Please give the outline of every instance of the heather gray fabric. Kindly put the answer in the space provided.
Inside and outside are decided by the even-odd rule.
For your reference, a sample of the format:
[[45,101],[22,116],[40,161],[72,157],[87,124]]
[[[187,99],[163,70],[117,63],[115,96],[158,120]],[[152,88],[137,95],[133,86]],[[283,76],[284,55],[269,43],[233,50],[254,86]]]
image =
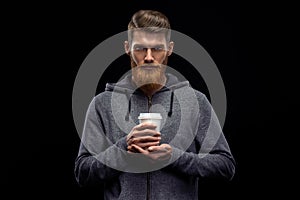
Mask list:
[[[179,82],[175,76],[168,74],[166,86],[152,96],[152,105],[149,109],[148,98],[132,84],[130,74],[116,84],[107,84],[106,90],[95,97],[92,101],[86,115],[81,145],[75,163],[75,178],[81,186],[98,185],[103,187],[105,199],[137,200],[146,198],[160,200],[173,199],[198,199],[198,180],[202,178],[219,178],[231,180],[235,172],[235,162],[215,114],[207,98],[202,93],[191,88],[188,82]],[[138,124],[138,115],[142,112],[159,112],[163,117],[161,133],[161,143],[169,143],[172,147],[172,157],[169,161],[159,165],[152,165],[138,155],[134,157],[128,157],[126,152],[127,148],[126,137],[134,125]]]

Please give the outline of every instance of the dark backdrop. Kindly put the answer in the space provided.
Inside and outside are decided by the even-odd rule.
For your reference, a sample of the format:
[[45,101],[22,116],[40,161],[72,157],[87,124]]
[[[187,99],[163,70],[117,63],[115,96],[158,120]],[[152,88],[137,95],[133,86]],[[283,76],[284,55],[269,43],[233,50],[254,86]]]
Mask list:
[[[224,131],[237,163],[236,175],[231,182],[201,182],[199,186],[202,197],[255,197],[259,194],[269,195],[281,191],[281,183],[287,183],[285,177],[287,173],[285,161],[287,153],[281,142],[287,137],[292,137],[292,127],[288,124],[294,122],[288,113],[295,105],[288,100],[290,90],[285,83],[290,80],[285,76],[289,71],[288,65],[280,66],[280,55],[275,49],[280,45],[278,41],[281,13],[287,10],[279,6],[278,12],[262,5],[233,2],[215,3],[166,0],[162,1],[133,1],[114,1],[113,5],[80,3],[60,4],[17,4],[8,6],[9,12],[5,16],[5,60],[8,64],[4,66],[9,72],[3,73],[9,80],[4,86],[6,104],[4,109],[8,111],[4,125],[2,145],[3,158],[2,167],[4,191],[9,191],[9,195],[23,195],[40,198],[49,197],[68,197],[72,198],[93,197],[102,192],[78,187],[74,177],[74,162],[78,149],[80,140],[76,131],[72,115],[72,93],[73,85],[78,69],[89,52],[105,39],[126,29],[132,14],[139,9],[156,9],[163,12],[169,17],[173,29],[186,34],[201,44],[210,55],[218,67],[225,85],[228,103],[228,108]],[[189,80],[193,86],[209,96],[205,83],[189,63],[174,54],[170,59],[169,65],[180,63],[178,68]],[[120,65],[124,67],[129,60],[126,56],[122,56],[107,69],[99,81],[97,93],[103,90],[105,83],[117,80],[123,70],[112,70]],[[268,184],[271,189],[265,189]]]

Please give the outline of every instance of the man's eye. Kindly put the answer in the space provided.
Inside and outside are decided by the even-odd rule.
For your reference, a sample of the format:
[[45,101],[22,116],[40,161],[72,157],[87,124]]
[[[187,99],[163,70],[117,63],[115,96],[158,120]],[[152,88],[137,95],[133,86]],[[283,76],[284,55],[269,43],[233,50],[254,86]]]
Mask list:
[[163,47],[156,47],[152,49],[155,51],[162,51],[163,49]]
[[137,51],[143,51],[147,48],[141,47],[135,47],[134,50]]

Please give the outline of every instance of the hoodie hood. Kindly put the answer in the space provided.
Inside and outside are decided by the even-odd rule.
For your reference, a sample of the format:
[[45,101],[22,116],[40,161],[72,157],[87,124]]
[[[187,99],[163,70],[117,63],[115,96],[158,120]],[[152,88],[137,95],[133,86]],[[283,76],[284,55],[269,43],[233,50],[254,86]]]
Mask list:
[[[125,94],[128,100],[128,108],[127,113],[124,119],[128,122],[131,109],[131,98],[133,94],[139,94],[143,95],[143,93],[140,89],[136,87],[132,80],[131,74],[128,74],[120,81],[116,83],[107,83],[106,86],[105,91],[111,91]],[[165,86],[157,92],[156,93],[171,91],[170,100],[170,108],[168,114],[169,117],[171,117],[173,111],[174,91],[175,90],[179,88],[191,86],[190,85],[188,81],[184,81],[180,82],[177,77],[169,73],[166,73],[166,75],[167,81]]]

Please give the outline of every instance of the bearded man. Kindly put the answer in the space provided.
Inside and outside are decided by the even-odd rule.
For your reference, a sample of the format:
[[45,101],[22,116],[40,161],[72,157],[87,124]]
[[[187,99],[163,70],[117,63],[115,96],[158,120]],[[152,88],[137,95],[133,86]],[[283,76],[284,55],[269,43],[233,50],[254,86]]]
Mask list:
[[[117,83],[106,85],[106,90],[94,97],[87,112],[80,148],[75,163],[75,177],[79,184],[83,186],[99,184],[103,189],[105,199],[163,199],[181,199],[198,199],[198,180],[202,178],[219,178],[231,180],[235,172],[235,161],[215,114],[208,100],[204,94],[193,89],[187,81],[180,82],[176,76],[166,72],[168,58],[172,53],[174,44],[171,40],[171,28],[168,18],[161,12],[150,10],[140,10],[133,15],[128,27],[128,41],[124,42],[125,53],[130,56],[131,64],[131,72]],[[140,113],[159,113],[162,117],[162,125],[160,130],[156,130],[156,125],[149,123],[139,123],[138,117]]]

